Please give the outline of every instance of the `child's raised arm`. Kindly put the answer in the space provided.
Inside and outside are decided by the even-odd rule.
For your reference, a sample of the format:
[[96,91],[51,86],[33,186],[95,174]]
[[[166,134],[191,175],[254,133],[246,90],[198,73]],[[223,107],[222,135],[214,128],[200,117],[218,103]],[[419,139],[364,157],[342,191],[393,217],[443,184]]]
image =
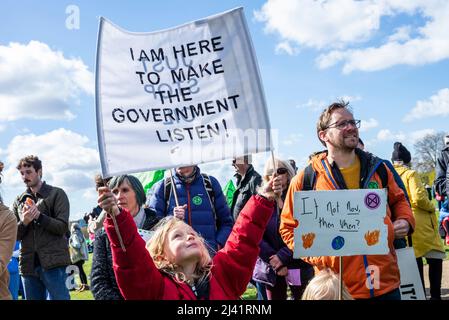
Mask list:
[[[104,222],[104,227],[110,241],[113,260],[113,267],[119,289],[124,298],[128,300],[148,299],[160,299],[163,291],[163,277],[160,272],[155,266],[151,257],[145,246],[145,242],[138,233],[136,225],[131,215],[128,210],[118,207],[114,196],[108,187],[99,188],[99,194],[98,203],[108,214]],[[119,231],[121,235],[126,252],[122,249],[118,235],[115,229],[111,215],[115,215]]]

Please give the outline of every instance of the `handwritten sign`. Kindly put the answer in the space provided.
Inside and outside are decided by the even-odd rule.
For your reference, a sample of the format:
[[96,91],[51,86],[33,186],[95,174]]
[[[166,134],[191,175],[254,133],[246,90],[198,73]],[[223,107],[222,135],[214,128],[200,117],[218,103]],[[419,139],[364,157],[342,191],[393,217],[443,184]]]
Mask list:
[[242,7],[167,30],[143,33],[134,33],[124,30],[101,17],[98,38],[96,76],[96,105],[98,142],[103,176],[107,176],[203,163],[271,150],[270,127],[264,94],[254,51]]
[[388,253],[387,232],[387,226],[383,223],[386,215],[386,189],[359,189],[355,190],[307,191],[295,192],[294,201],[294,217],[300,224],[294,231],[295,247],[294,258],[308,256],[346,256],[364,254],[384,254]]

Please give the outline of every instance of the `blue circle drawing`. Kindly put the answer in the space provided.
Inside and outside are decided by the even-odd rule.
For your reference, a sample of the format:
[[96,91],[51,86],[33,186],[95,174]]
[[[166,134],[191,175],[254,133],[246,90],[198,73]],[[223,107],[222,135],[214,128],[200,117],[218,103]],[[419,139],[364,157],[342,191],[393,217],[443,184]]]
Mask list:
[[334,250],[338,250],[342,248],[344,246],[345,242],[344,238],[340,236],[336,236],[332,241],[332,247]]

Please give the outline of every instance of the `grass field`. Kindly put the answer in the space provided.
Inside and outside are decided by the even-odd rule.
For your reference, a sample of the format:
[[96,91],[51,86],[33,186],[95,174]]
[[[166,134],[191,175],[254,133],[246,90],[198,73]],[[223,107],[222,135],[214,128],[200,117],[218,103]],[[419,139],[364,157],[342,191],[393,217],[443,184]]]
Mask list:
[[[90,290],[85,290],[87,291],[80,292],[74,291],[70,291],[71,300],[94,300],[94,298]],[[88,278],[88,283],[90,287],[90,275],[92,263],[92,254],[89,254],[89,260],[84,263],[83,268]],[[80,285],[80,280],[78,275],[75,278],[76,284]]]

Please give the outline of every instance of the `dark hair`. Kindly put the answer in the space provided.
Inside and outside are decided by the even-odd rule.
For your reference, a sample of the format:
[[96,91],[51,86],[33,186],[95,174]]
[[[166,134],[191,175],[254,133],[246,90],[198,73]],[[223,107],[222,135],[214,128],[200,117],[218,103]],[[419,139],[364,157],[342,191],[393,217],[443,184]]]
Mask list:
[[341,100],[333,103],[323,110],[319,117],[316,128],[317,132],[317,136],[321,143],[325,146],[326,146],[325,142],[320,139],[319,135],[320,131],[322,131],[326,130],[329,124],[331,117],[332,113],[336,110],[340,109],[344,109],[353,114],[353,113],[349,105],[349,102],[343,101],[345,100]]
[[42,163],[37,156],[31,155],[29,155],[19,160],[19,162],[16,168],[17,168],[19,171],[22,166],[28,167],[32,167],[35,169],[36,173],[37,171],[42,169]]
[[117,187],[118,187],[126,180],[134,191],[136,195],[136,200],[139,207],[142,207],[146,200],[146,196],[144,190],[144,189],[141,183],[135,176],[131,175],[122,175],[120,176],[112,177],[110,181],[108,182],[108,186],[111,190]]

